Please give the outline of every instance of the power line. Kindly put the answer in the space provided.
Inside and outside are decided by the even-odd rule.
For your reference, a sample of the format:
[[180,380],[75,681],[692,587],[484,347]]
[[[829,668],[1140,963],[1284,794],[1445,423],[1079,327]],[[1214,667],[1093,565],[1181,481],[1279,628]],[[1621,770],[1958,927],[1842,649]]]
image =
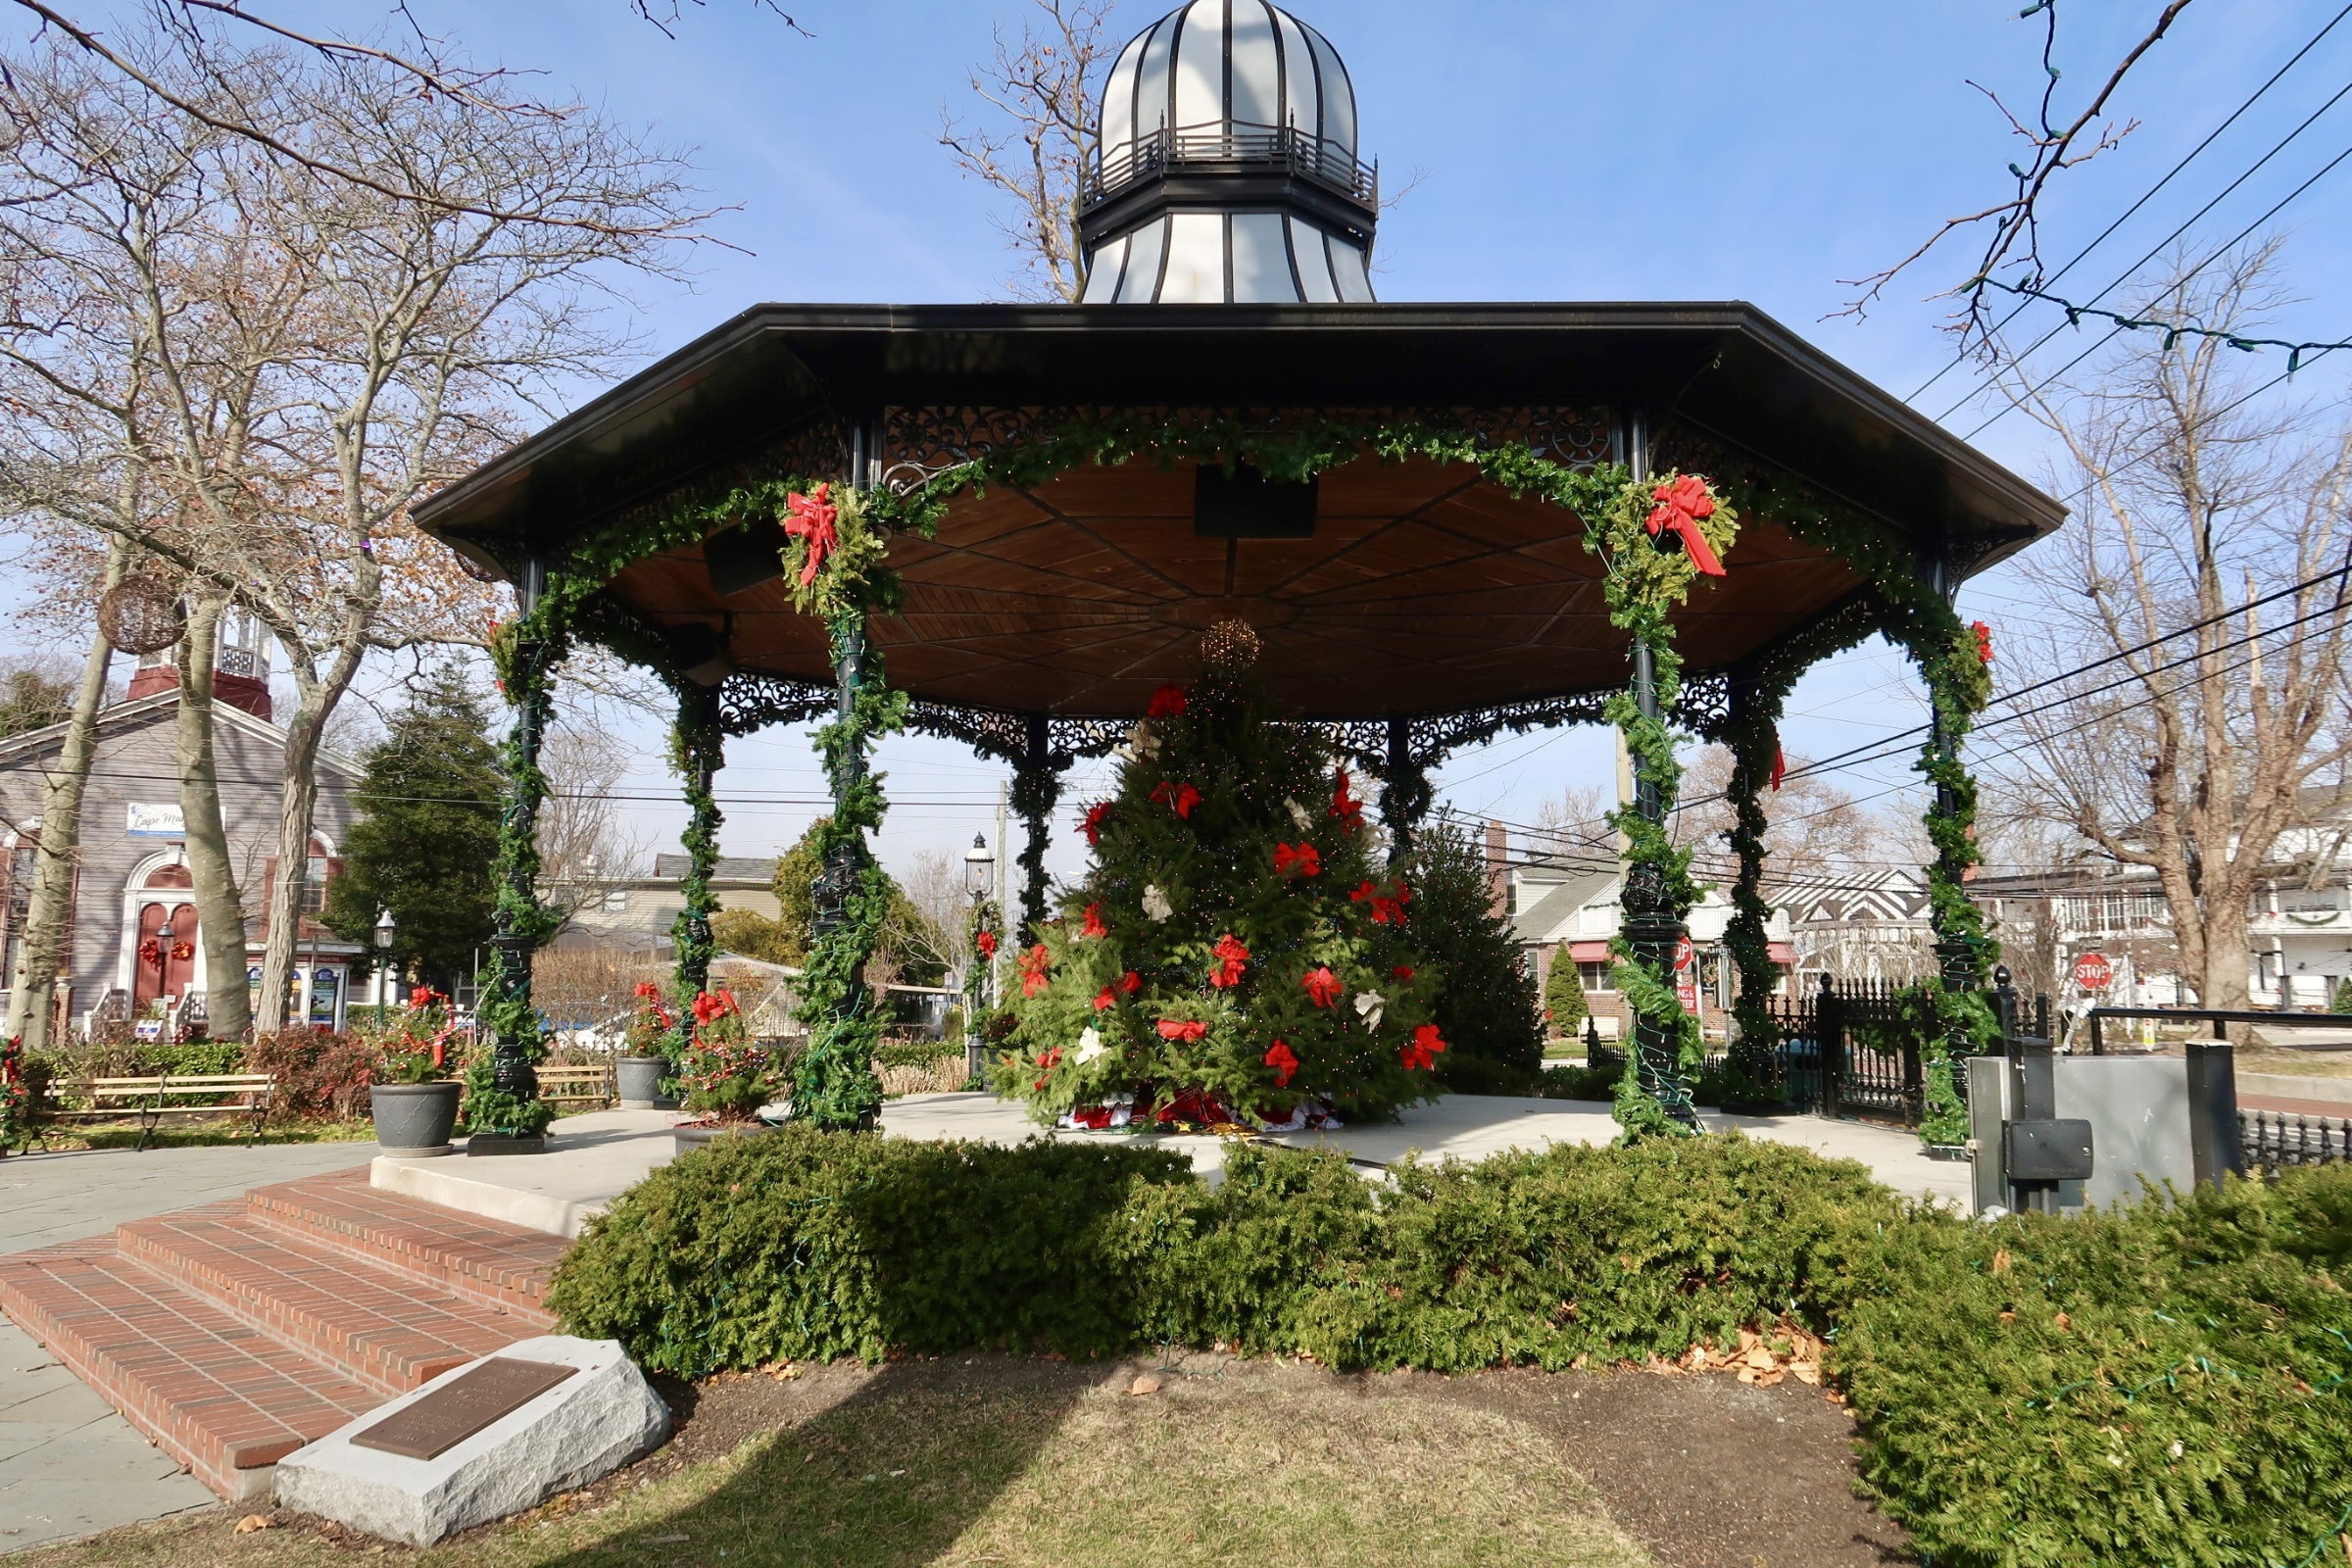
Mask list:
[[[2104,229],[2046,280],[2053,283],[2071,271],[2194,161],[2352,13],[2352,5],[2345,6],[2220,123]],[[1965,349],[1904,399],[1912,403],[1945,375],[1968,360]],[[1994,325],[1996,332],[2025,309],[2022,301]]]

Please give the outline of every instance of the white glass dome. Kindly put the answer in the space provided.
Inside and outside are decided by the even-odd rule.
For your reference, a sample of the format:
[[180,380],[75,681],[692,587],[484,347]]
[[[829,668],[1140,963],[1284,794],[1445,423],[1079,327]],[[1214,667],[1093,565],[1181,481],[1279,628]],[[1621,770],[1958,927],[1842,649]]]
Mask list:
[[1370,302],[1368,260],[1377,209],[1377,174],[1358,160],[1356,105],[1345,65],[1322,34],[1265,0],[1190,0],[1125,45],[1107,76],[1102,110],[1102,153],[1085,194],[1081,224],[1090,261],[1084,303]]

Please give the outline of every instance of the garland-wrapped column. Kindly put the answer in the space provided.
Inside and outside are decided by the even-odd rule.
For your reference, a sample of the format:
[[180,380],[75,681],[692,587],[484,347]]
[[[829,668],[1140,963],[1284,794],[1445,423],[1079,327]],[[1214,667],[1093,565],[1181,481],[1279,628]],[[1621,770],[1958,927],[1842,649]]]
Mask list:
[[1059,768],[1051,754],[1050,722],[1044,713],[1027,715],[1026,747],[1022,760],[1017,764],[1010,794],[1012,808],[1022,818],[1026,829],[1024,847],[1017,860],[1024,872],[1021,901],[1023,939],[1033,941],[1046,916],[1046,878],[1044,863],[1052,817],[1060,794]]
[[[1690,1095],[1680,1000],[1670,985],[1655,981],[1635,990],[1632,1078],[1640,1093],[1684,1129],[1696,1130],[1697,1121]],[[1634,962],[1653,977],[1673,974],[1675,955],[1686,935],[1684,919],[1689,900],[1676,898],[1667,867],[1648,856],[1631,860],[1622,895],[1623,938]],[[1633,700],[1644,736],[1653,733],[1672,749],[1662,724],[1656,651],[1639,634],[1633,643]],[[1636,749],[1636,816],[1663,840],[1668,797],[1674,782],[1656,765],[1648,748]]]
[[829,623],[838,698],[837,718],[816,737],[833,798],[833,812],[816,837],[823,869],[815,889],[815,940],[804,975],[801,1015],[809,1025],[809,1044],[796,1070],[794,1115],[833,1130],[870,1130],[883,1098],[872,1060],[882,1028],[863,977],[890,902],[890,884],[872,858],[865,835],[881,823],[883,801],[878,780],[867,767],[867,751],[878,733],[897,726],[905,702],[887,691],[879,655],[868,646],[863,608],[838,612]]
[[[1913,649],[1932,702],[1931,735],[1916,767],[1933,785],[1934,797],[1924,821],[1936,856],[1927,869],[1937,969],[1935,999],[1940,1037],[1925,1064],[1921,1135],[1931,1145],[1958,1146],[1968,1139],[1964,1059],[1988,1047],[1995,1030],[1984,992],[1999,948],[1964,888],[1967,873],[1980,860],[1974,835],[1978,787],[1960,759],[1961,745],[1989,697],[1989,631],[1982,623],[1964,628],[1949,614],[1927,646]],[[1947,607],[1952,593],[1941,563],[1935,564],[1933,577]]]
[[1731,1065],[1744,1094],[1762,1096],[1779,1082],[1778,1026],[1767,1004],[1780,976],[1771,957],[1767,925],[1771,908],[1762,894],[1767,821],[1760,794],[1773,780],[1779,755],[1777,729],[1758,710],[1778,707],[1778,692],[1768,706],[1752,675],[1738,675],[1733,679],[1728,742],[1733,760],[1728,795],[1735,818],[1729,839],[1739,862],[1732,899],[1735,909],[1724,939],[1739,970],[1740,986],[1733,1009],[1739,1037],[1731,1053]]
[[546,579],[542,562],[526,559],[517,579],[518,617],[513,642],[501,652],[502,684],[516,712],[504,757],[511,796],[502,817],[492,967],[475,1010],[481,1035],[467,1065],[466,1116],[469,1153],[537,1152],[554,1112],[539,1097],[534,1065],[545,1054],[532,997],[532,956],[557,924],[536,898],[540,862],[535,832],[548,787],[539,757],[552,695],[552,668],[563,657],[562,639],[548,637],[536,614]]
[[1387,751],[1385,776],[1377,804],[1391,839],[1389,863],[1394,868],[1410,855],[1412,834],[1431,805],[1433,794],[1426,772],[1416,760],[1411,742],[1411,719],[1392,716],[1387,722]]
[[690,814],[681,842],[689,862],[682,886],[684,906],[671,928],[675,956],[676,1023],[667,1044],[673,1069],[682,1060],[694,1028],[691,1003],[708,988],[710,964],[715,949],[710,921],[719,906],[710,887],[723,816],[715,802],[715,776],[723,761],[724,733],[718,689],[681,684],[671,739],[671,763],[679,774]]

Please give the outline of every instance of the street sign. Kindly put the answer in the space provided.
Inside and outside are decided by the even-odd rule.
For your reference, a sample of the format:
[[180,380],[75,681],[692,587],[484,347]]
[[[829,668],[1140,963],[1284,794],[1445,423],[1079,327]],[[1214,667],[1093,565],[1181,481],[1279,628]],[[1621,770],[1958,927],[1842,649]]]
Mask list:
[[1674,956],[1674,967],[1678,972],[1690,969],[1695,962],[1695,952],[1693,944],[1687,933],[1679,937]]
[[2085,991],[2102,991],[2112,983],[2113,969],[2108,958],[2102,953],[2092,952],[2080,956],[2074,964],[2073,975],[2076,983]]
[[1694,947],[1687,933],[1678,939],[1674,956],[1678,1002],[1687,1013],[1697,1015],[1700,1011]]

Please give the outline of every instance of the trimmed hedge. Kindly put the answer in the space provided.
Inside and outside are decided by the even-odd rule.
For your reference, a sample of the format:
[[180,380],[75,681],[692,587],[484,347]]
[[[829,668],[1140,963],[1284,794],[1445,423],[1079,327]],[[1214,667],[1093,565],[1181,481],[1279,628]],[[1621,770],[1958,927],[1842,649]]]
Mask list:
[[1214,1192],[1174,1155],[1130,1146],[932,1144],[784,1129],[686,1154],[625,1195],[560,1263],[549,1301],[572,1333],[620,1339],[646,1365],[686,1376],[772,1361],[1004,1348],[1099,1356],[1155,1340],[1314,1357],[1334,1366],[1461,1371],[1512,1363],[1554,1368],[1682,1354],[1693,1342],[1792,1317],[1822,1331],[1860,1421],[1865,1481],[1933,1562],[1963,1565],[2127,1563],[2307,1567],[2352,1521],[2352,1166],[2331,1166],[2072,1219],[2024,1214],[1985,1226],[1897,1200],[1857,1165],[1734,1136],[1396,1167],[1389,1186],[1367,1184],[1336,1155],[1237,1146]]

